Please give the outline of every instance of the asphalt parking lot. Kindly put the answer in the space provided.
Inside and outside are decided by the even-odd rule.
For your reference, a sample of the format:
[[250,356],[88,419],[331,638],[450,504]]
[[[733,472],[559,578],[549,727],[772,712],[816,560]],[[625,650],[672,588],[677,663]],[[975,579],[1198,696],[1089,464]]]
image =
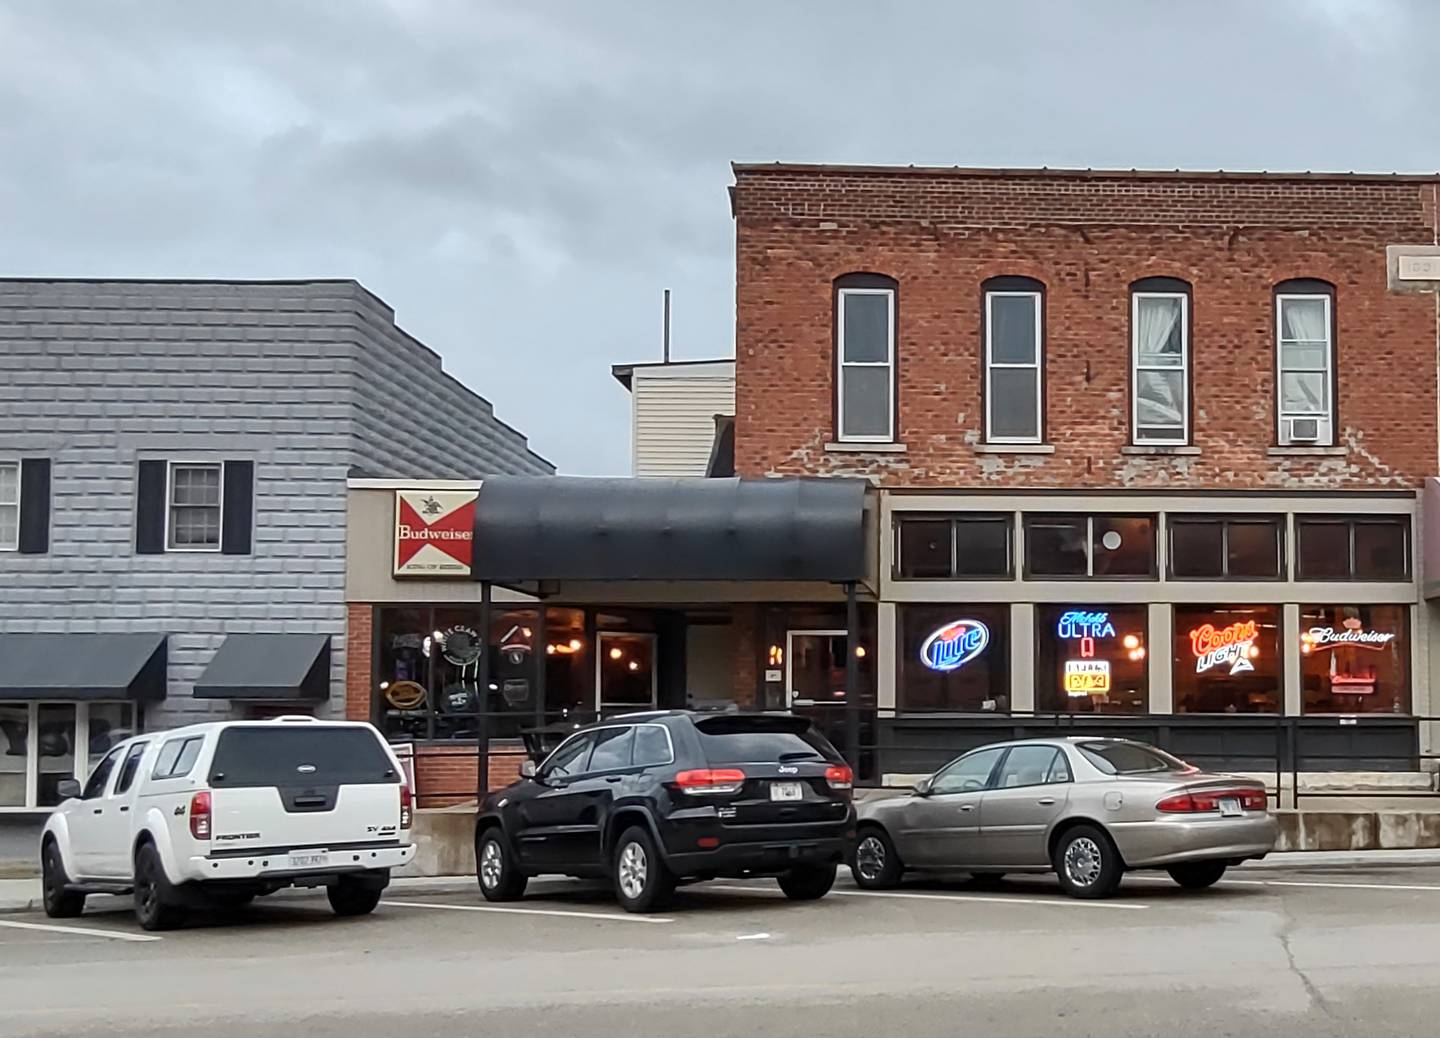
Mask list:
[[835,1038],[901,1027],[909,1038],[967,1033],[1152,1035],[1168,1033],[1379,1036],[1431,1033],[1440,965],[1440,868],[1236,871],[1211,892],[1185,892],[1162,877],[1132,876],[1114,901],[1078,902],[1062,896],[1052,878],[1020,879],[982,890],[963,880],[914,883],[894,892],[860,892],[844,881],[820,903],[790,903],[767,881],[685,887],[664,916],[631,916],[617,909],[600,886],[540,880],[522,903],[492,907],[469,885],[395,889],[371,918],[335,920],[321,896],[283,896],[264,900],[239,915],[198,920],[182,931],[146,936],[114,900],[60,926],[34,913],[0,916],[0,1013],[6,1037],[206,1033],[217,1038],[303,1030],[308,1038],[414,1032],[514,1035],[824,1035]]

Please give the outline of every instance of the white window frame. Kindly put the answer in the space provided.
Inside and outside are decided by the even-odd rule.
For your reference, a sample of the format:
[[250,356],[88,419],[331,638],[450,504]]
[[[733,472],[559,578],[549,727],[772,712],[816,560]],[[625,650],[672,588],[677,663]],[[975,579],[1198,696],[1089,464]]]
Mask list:
[[0,542],[0,552],[17,552],[19,548],[23,488],[21,484],[21,463],[18,458],[0,457],[0,467],[8,468],[13,467],[15,471],[15,480],[16,492],[14,502],[0,502],[0,507],[15,507],[15,539],[10,542]]
[[[89,754],[91,708],[118,705],[130,707],[130,738],[139,735],[139,706],[130,700],[68,701],[41,699],[11,703],[26,708],[26,754],[22,764],[25,787],[24,803],[20,805],[0,805],[0,816],[39,811],[54,811],[56,806],[38,806],[40,765],[38,717],[40,709],[45,706],[75,707],[74,725],[71,730],[74,738],[70,776],[83,784],[88,780],[91,769]],[[113,746],[104,752],[111,752]]]
[[[224,462],[212,459],[176,459],[167,461],[165,499],[165,553],[219,553],[222,549],[224,538]],[[173,500],[174,478],[176,468],[214,468],[219,476],[218,487],[219,491],[218,510],[220,523],[218,539],[214,545],[189,545],[177,546],[174,542],[173,510],[176,506]]]
[[[1181,292],[1136,291],[1131,293],[1131,441],[1138,446],[1187,446],[1191,441],[1191,351],[1189,321],[1189,295]],[[1182,435],[1178,438],[1141,438],[1138,417],[1138,372],[1147,371],[1180,371],[1183,396],[1182,419]],[[1141,299],[1171,299],[1179,301],[1181,318],[1181,363],[1178,367],[1159,365],[1141,365],[1138,339],[1140,303]]]
[[[1335,443],[1335,350],[1333,320],[1333,298],[1329,293],[1309,292],[1276,294],[1275,318],[1276,322],[1275,381],[1277,428],[1277,444],[1288,446],[1291,442],[1285,431],[1286,420],[1293,418],[1317,418],[1321,424],[1321,436],[1314,443],[1303,441],[1305,445],[1326,446]],[[1323,369],[1303,368],[1290,368],[1291,372],[1311,374],[1324,373],[1325,410],[1321,412],[1284,411],[1283,376],[1287,369],[1284,364],[1284,335],[1283,310],[1287,301],[1312,301],[1317,299],[1323,301],[1325,322],[1325,365]],[[1287,340],[1293,343],[1302,340]]]
[[[869,442],[874,443],[894,443],[896,438],[895,316],[895,290],[891,288],[840,288],[838,292],[837,313],[835,373],[836,381],[836,434],[838,441],[849,443]],[[887,395],[888,431],[882,435],[858,435],[846,433],[844,404],[845,396],[845,372],[847,368],[884,368],[887,373]],[[885,296],[887,300],[887,359],[883,361],[863,361],[853,362],[845,360],[845,305],[850,296]]]
[[[1043,314],[1042,293],[1031,290],[998,290],[985,292],[985,442],[990,443],[1037,444],[1043,442],[1044,430],[1043,397]],[[1035,421],[1036,433],[1032,436],[995,436],[991,430],[995,396],[993,390],[992,372],[997,369],[1035,370]],[[994,324],[991,303],[995,297],[1029,298],[1034,302],[1034,361],[1030,363],[998,362],[993,359],[992,341]]]

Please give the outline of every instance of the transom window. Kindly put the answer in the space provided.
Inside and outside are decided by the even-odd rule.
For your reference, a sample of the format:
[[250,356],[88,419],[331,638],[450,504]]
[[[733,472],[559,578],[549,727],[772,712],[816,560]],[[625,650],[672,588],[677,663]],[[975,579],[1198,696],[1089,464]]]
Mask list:
[[221,546],[222,504],[222,467],[220,463],[192,463],[176,462],[170,464],[169,473],[167,536],[167,549],[174,551],[219,551]]
[[1298,580],[1344,580],[1405,581],[1410,579],[1409,518],[1388,516],[1359,517],[1296,516]]
[[1027,278],[1004,277],[991,279],[985,283],[985,432],[987,441],[999,443],[1037,443],[1042,436],[1043,390],[1042,334],[1043,304],[1039,283]]
[[1189,292],[1185,283],[1173,279],[1151,278],[1132,285],[1133,427],[1134,443],[1144,445],[1183,445],[1189,443],[1190,429],[1189,383]]
[[1170,577],[1180,579],[1272,579],[1283,576],[1282,547],[1282,517],[1261,515],[1223,518],[1180,516],[1172,513],[1167,519],[1170,542],[1169,561]]
[[20,467],[18,462],[0,460],[0,551],[18,551],[19,543],[20,491]]
[[895,350],[896,294],[893,280],[877,275],[850,275],[837,281],[836,323],[837,381],[837,434],[839,440],[854,442],[892,442],[895,438]]
[[1032,578],[1079,576],[1130,578],[1151,578],[1156,577],[1154,515],[1127,516],[1117,515],[1034,515],[1025,517],[1025,576]]
[[1279,443],[1328,445],[1334,442],[1335,421],[1334,411],[1333,298],[1324,282],[1283,282],[1276,295]]
[[962,515],[897,519],[896,525],[896,575],[903,579],[985,578],[1008,579],[1013,574],[1011,544],[1012,517],[1008,515]]

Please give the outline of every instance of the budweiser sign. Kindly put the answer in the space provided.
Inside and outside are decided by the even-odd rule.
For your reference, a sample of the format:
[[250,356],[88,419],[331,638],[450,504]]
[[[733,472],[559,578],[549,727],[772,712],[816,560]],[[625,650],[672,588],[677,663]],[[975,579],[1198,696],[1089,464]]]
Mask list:
[[1396,633],[1364,629],[1347,621],[1344,627],[1314,626],[1302,638],[1302,644],[1314,649],[1334,648],[1343,645],[1350,645],[1378,650],[1387,645],[1396,637]]
[[470,575],[472,566],[475,510],[478,490],[462,491],[397,491],[394,555],[394,576],[426,576],[465,577]]
[[1253,644],[1258,636],[1257,622],[1251,620],[1231,624],[1220,629],[1208,623],[1191,630],[1189,634],[1192,650],[1196,658],[1196,673],[1202,673],[1218,666],[1228,666],[1230,675],[1255,670],[1251,661],[1258,653]]

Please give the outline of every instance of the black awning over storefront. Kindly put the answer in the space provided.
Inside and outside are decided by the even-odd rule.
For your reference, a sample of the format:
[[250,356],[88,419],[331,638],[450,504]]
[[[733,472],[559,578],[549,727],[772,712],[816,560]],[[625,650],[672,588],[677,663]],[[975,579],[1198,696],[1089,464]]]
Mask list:
[[55,634],[0,634],[0,700],[43,699],[61,701],[120,700],[150,701],[164,698],[166,687],[166,635],[157,633]]
[[227,636],[194,686],[194,697],[201,698],[280,702],[323,700],[329,695],[331,645],[329,635],[299,634],[232,634]]
[[848,479],[493,477],[485,479],[477,501],[472,576],[493,582],[671,580],[855,582],[866,576],[865,517],[867,482]]

